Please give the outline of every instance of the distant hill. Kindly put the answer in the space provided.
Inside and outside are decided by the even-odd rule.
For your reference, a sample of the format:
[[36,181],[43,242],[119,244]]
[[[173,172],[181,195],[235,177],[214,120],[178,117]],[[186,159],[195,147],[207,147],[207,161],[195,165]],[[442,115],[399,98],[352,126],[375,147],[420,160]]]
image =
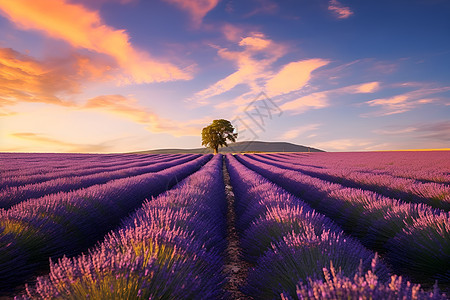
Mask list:
[[[286,142],[273,142],[251,141],[244,141],[242,142],[231,143],[228,147],[223,147],[219,148],[219,153],[230,153],[253,152],[325,152],[325,151],[318,149],[310,147],[299,145],[294,144]],[[212,149],[200,148],[195,148],[193,149],[159,149],[135,152],[132,153],[147,154],[175,153],[212,153]]]

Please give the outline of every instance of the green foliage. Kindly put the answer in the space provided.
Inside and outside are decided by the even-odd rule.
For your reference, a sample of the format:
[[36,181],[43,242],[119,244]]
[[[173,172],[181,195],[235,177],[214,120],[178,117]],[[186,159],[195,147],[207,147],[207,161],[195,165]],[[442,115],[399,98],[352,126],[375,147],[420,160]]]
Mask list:
[[214,120],[211,124],[206,127],[202,129],[202,145],[213,149],[215,154],[219,153],[218,152],[218,148],[222,146],[228,146],[227,141],[235,142],[238,134],[234,132],[234,128],[230,122],[230,121],[222,119]]

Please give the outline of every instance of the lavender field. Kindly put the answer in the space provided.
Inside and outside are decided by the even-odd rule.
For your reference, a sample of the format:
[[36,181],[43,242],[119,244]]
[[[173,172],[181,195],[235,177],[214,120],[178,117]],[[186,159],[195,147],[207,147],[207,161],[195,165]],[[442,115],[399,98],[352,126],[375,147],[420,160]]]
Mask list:
[[204,155],[196,154],[22,154],[0,153],[0,298],[9,299],[310,299],[448,299],[450,288],[450,151],[429,151],[423,152],[296,153]]

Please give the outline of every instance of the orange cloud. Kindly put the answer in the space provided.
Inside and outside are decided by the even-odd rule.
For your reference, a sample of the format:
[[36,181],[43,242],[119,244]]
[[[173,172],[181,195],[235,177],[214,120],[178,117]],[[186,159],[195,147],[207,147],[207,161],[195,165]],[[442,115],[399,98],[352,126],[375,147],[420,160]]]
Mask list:
[[62,95],[73,95],[79,93],[83,82],[89,80],[96,80],[101,77],[104,80],[111,78],[109,72],[111,68],[108,60],[105,60],[90,56],[75,54],[69,56],[62,59],[53,60],[49,60],[42,62],[9,48],[0,48],[0,106],[11,106],[21,102],[35,102],[46,103],[65,106],[72,106],[76,103],[62,99]]
[[61,105],[70,105],[72,104],[59,98],[55,94],[62,91],[70,93],[76,93],[79,89],[79,84],[63,75],[64,72],[53,69],[42,64],[28,56],[19,53],[9,48],[0,48],[0,101],[5,105],[13,105],[20,101],[49,103]]
[[279,95],[284,94],[301,89],[311,78],[311,73],[315,70],[319,68],[328,64],[329,62],[328,60],[318,59],[309,59],[300,61],[288,63],[276,74],[267,82],[266,87],[267,93],[272,97]]
[[203,19],[206,15],[210,11],[216,7],[219,1],[220,0],[163,0],[174,5],[178,7],[183,10],[187,11],[191,17],[194,27],[198,27],[202,22]]
[[61,39],[69,43],[74,47],[87,49],[113,57],[125,73],[123,81],[140,83],[147,82],[158,82],[184,79],[191,79],[191,75],[175,66],[169,63],[161,62],[153,58],[147,53],[136,49],[130,44],[128,34],[123,30],[118,30],[104,24],[98,12],[88,10],[84,6],[70,3],[60,0],[37,1],[33,0],[0,0],[0,10],[12,21],[21,28],[27,30],[39,30],[54,38]]
[[134,99],[125,97],[121,95],[102,95],[88,100],[82,108],[86,109],[95,110],[104,113],[106,112],[117,115],[137,123],[147,125],[147,129],[151,132],[160,133],[166,133],[177,137],[190,135],[197,136],[205,124],[210,121],[210,117],[205,117],[199,120],[194,120],[183,122],[166,119],[160,117],[146,108],[139,105]]
[[328,100],[327,96],[325,92],[320,92],[316,93],[313,93],[309,95],[301,97],[295,100],[287,102],[279,107],[284,111],[292,111],[296,114],[303,113],[311,109],[318,109],[323,108],[329,106]]
[[63,141],[40,134],[37,133],[23,132],[9,134],[12,137],[17,138],[31,142],[38,147],[52,147],[53,151],[57,151],[72,152],[106,152],[111,149],[111,145],[109,145],[109,142],[105,142],[97,144],[81,144],[71,143]]
[[246,37],[242,39],[239,43],[240,46],[244,46],[252,48],[252,50],[262,50],[266,48],[271,44],[270,40],[265,39],[264,35],[257,33],[252,36]]
[[343,93],[353,94],[364,93],[373,93],[379,90],[380,88],[380,83],[378,82],[367,82],[369,83],[358,84],[345,87],[332,90],[328,91],[330,92]]
[[329,3],[328,10],[329,10],[335,13],[339,19],[344,19],[349,17],[354,14],[353,13],[349,7],[346,7],[342,5],[339,1],[335,0],[330,0]]

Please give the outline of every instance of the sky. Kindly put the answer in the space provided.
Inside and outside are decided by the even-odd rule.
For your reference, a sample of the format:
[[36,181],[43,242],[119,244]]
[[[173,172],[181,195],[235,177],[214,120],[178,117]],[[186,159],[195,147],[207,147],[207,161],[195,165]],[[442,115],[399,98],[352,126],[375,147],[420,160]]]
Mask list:
[[65,152],[114,153],[163,148],[201,148],[201,129],[216,119],[230,119],[238,134],[238,140],[285,141],[329,151],[361,151],[450,148],[450,0],[281,0],[41,0],[0,0],[0,152]]

